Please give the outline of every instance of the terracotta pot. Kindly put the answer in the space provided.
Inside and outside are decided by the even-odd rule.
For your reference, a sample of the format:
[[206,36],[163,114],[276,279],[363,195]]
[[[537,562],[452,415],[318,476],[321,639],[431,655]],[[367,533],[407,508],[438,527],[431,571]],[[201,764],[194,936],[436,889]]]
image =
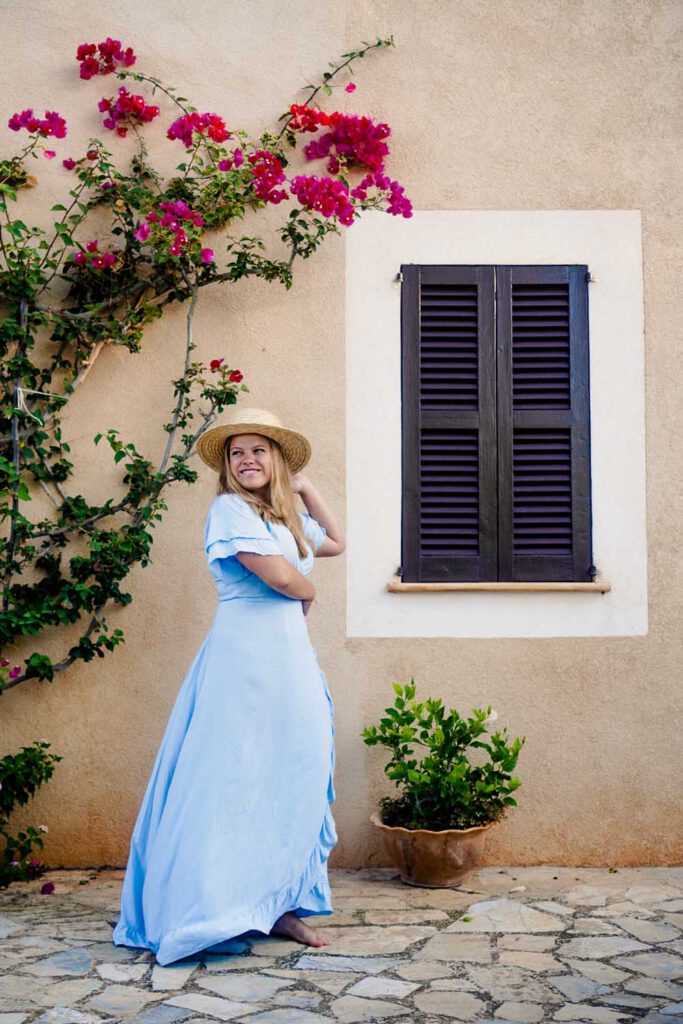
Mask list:
[[385,844],[393,862],[400,872],[401,880],[409,884],[424,887],[447,887],[461,884],[481,862],[487,831],[497,822],[462,830],[453,829],[437,831],[388,826],[383,823],[379,811],[373,811],[370,820],[383,833]]

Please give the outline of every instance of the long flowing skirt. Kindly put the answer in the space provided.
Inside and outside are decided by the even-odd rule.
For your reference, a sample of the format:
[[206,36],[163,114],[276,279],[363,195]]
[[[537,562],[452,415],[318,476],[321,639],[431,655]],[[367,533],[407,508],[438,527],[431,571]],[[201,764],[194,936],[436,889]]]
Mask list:
[[301,603],[278,595],[267,599],[238,598],[219,602],[213,623],[181,686],[160,745],[132,835],[121,900],[121,914],[113,934],[114,944],[150,948],[162,966],[250,931],[268,933],[279,916],[290,910],[302,916],[332,913],[326,858],[338,839],[330,807],[334,799],[334,708],[328,685],[311,644]]

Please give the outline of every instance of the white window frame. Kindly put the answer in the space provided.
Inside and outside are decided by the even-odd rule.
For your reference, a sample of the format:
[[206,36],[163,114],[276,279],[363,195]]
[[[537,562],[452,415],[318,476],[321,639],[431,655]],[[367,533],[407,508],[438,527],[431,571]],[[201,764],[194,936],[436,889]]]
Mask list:
[[[561,210],[553,211],[416,211],[411,219],[370,212],[346,233],[347,489],[347,635],[355,637],[520,637],[645,635],[648,629],[645,461],[643,282],[640,210]],[[401,555],[401,359],[400,284],[396,278],[401,263],[587,264],[593,279],[589,286],[589,306],[593,559],[601,576],[612,584],[609,592],[499,592],[388,593],[386,586],[394,579]]]

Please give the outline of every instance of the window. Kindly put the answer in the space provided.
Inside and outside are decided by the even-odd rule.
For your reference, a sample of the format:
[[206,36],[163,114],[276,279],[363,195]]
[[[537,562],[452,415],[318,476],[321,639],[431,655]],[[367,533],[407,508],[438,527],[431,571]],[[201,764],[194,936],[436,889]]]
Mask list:
[[402,404],[402,576],[403,582],[494,581],[591,581],[594,576],[591,541],[588,350],[588,267],[584,265],[408,265],[401,266]]

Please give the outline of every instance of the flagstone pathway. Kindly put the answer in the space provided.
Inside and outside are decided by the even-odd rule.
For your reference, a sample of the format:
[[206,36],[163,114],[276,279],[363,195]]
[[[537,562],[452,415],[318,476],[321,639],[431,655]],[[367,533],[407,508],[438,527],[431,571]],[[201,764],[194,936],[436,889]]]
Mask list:
[[[0,1024],[89,1024],[125,1022],[144,1024],[215,1024],[216,1020],[250,1024],[353,1024],[366,1021],[431,1024],[465,1021],[495,1024],[550,1022],[605,1024],[675,1024],[683,1019],[683,867],[604,869],[543,867],[485,868],[471,875],[463,887],[443,890],[409,887],[390,869],[330,870],[336,913],[308,921],[324,930],[332,944],[315,949],[282,938],[251,936],[226,942],[221,953],[204,953],[162,968],[149,951],[113,946],[110,936],[118,915],[122,870],[54,870],[32,883],[20,883],[0,891]],[[54,893],[43,895],[39,890],[46,881],[54,882]]]

